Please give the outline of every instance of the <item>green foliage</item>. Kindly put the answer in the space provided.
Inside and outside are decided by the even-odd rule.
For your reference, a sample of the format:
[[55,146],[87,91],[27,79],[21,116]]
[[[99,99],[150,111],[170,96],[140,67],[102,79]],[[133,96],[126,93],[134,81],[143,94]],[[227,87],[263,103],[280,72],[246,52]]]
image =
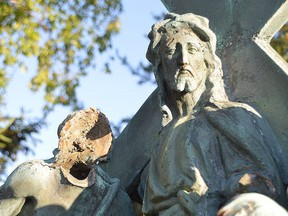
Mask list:
[[7,162],[15,161],[16,156],[19,151],[25,153],[31,152],[31,146],[26,144],[28,139],[34,144],[38,141],[32,136],[34,133],[38,133],[40,128],[45,124],[43,120],[36,120],[32,122],[25,122],[23,116],[17,118],[3,117],[0,116],[0,123],[1,121],[0,130],[0,173],[3,173],[6,167]]
[[272,47],[283,57],[286,62],[288,62],[288,23],[286,23],[276,34],[272,39],[271,42]]
[[[0,6],[0,52],[1,56],[0,61],[1,68],[0,73],[0,92],[2,96],[10,76],[7,71],[7,67],[21,68],[24,71],[29,69],[29,62],[26,58],[32,58],[36,59],[37,65],[37,71],[30,83],[31,90],[38,91],[42,86],[45,90],[46,109],[51,109],[55,104],[69,105],[76,109],[80,107],[76,95],[76,89],[79,84],[79,79],[87,73],[88,68],[95,67],[95,57],[98,53],[102,53],[112,47],[111,41],[111,37],[119,32],[120,24],[118,15],[122,8],[120,0],[87,0],[83,1],[75,0],[15,0],[13,1],[1,1]],[[108,71],[107,67],[108,63],[106,63],[106,71]]]
[[[29,86],[32,91],[44,90],[45,96],[44,116],[58,104],[72,107],[73,110],[81,108],[81,104],[78,100],[76,93],[80,78],[86,75],[89,69],[96,67],[95,60],[97,56],[112,48],[111,38],[120,31],[120,22],[118,16],[122,9],[121,0],[7,0],[2,0],[0,3],[0,105],[5,104],[5,91],[9,81],[15,72],[22,71],[20,72],[30,71],[30,64],[36,62],[37,69],[30,82]],[[4,170],[7,161],[15,159],[17,151],[27,152],[31,150],[24,142],[29,137],[36,133],[44,123],[44,119],[32,122],[27,122],[23,116],[15,118],[1,116],[7,116],[0,113],[0,173]],[[110,72],[109,62],[104,62],[101,66],[106,72]]]

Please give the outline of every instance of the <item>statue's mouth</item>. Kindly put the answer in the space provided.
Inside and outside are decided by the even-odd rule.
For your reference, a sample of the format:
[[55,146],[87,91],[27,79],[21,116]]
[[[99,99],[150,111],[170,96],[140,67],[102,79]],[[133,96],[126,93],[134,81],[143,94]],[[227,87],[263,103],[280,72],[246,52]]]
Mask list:
[[189,70],[185,69],[186,70],[181,70],[181,74],[189,74],[194,77],[193,73]]
[[179,76],[180,75],[191,75],[194,79],[194,75],[191,70],[190,70],[186,68],[183,68],[179,70],[177,76],[178,78]]

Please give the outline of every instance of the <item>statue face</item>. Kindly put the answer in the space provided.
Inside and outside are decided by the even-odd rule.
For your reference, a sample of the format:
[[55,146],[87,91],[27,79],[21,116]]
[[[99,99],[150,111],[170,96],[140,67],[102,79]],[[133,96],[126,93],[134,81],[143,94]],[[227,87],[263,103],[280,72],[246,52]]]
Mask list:
[[171,89],[180,92],[193,92],[198,88],[201,83],[205,82],[207,75],[207,70],[204,59],[204,54],[202,51],[203,46],[201,40],[192,32],[181,32],[171,35],[167,34],[161,43],[160,48],[161,58],[164,76],[164,78],[170,88]]

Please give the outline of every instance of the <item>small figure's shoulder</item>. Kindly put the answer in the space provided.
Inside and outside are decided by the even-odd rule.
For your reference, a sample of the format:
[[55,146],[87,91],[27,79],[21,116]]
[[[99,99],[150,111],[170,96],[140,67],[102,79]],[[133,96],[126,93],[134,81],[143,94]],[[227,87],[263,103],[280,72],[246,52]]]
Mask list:
[[24,195],[26,194],[22,194],[29,191],[28,188],[41,188],[41,185],[45,184],[45,182],[50,180],[51,176],[51,173],[54,173],[56,168],[52,165],[42,160],[31,160],[20,165],[9,175],[3,186],[3,188],[9,188],[13,190],[16,196],[20,196]]
[[10,176],[15,176],[24,177],[28,175],[38,175],[44,171],[45,170],[52,169],[54,168],[53,164],[46,163],[44,160],[30,160],[32,161],[28,161],[21,164],[14,170],[8,178],[7,180],[8,180]]

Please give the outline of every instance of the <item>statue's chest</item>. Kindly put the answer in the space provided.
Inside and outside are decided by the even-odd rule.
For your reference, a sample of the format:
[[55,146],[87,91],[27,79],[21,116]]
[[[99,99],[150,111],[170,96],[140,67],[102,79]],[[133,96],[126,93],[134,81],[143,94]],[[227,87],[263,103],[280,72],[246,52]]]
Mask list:
[[177,191],[184,188],[191,188],[195,183],[199,177],[197,173],[203,177],[205,184],[204,186],[213,186],[219,184],[213,180],[218,175],[222,176],[223,171],[221,164],[221,159],[218,152],[217,133],[215,130],[204,117],[200,117],[197,119],[191,119],[184,121],[178,121],[166,131],[166,134],[163,134],[161,146],[155,159],[156,173],[158,180],[163,187],[173,191]]
[[181,119],[177,121],[168,129],[163,133],[162,138],[160,142],[160,153],[163,153],[163,157],[167,158],[172,156],[176,157],[180,156],[179,160],[180,159],[186,156],[193,158],[197,152],[202,152],[209,155],[209,152],[214,151],[215,146],[217,143],[217,135],[215,130],[210,124],[203,116],[200,116],[195,118],[189,119]]

